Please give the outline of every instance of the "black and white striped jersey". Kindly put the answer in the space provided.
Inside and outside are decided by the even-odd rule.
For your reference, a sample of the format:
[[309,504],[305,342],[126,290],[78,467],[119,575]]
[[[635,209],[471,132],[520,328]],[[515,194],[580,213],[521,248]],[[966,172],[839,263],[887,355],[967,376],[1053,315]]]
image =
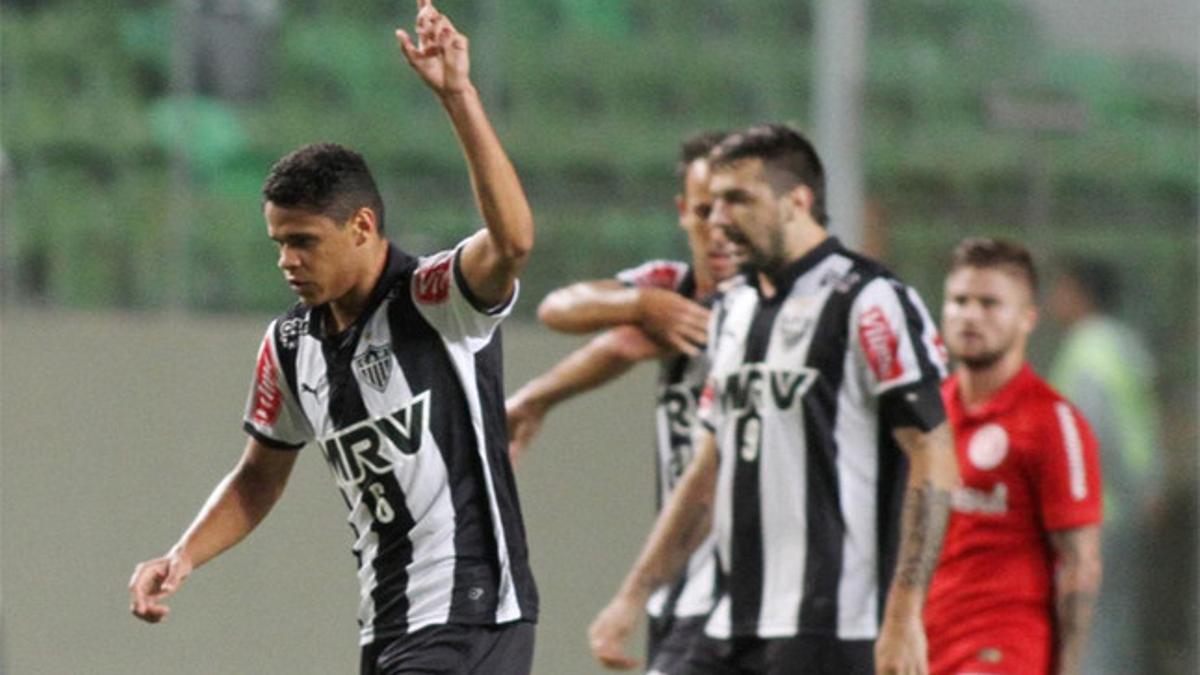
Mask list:
[[246,431],[268,446],[297,449],[311,440],[319,445],[348,506],[361,591],[359,619],[363,644],[437,624],[452,623],[485,625],[536,618],[538,598],[528,563],[526,539],[507,450],[499,324],[516,300],[494,310],[479,309],[460,271],[460,247],[418,260],[390,245],[386,267],[359,320],[339,335],[326,333],[328,308],[299,305],[270,324],[260,350],[244,424]]
[[938,386],[945,373],[945,359],[935,325],[917,295],[877,263],[846,250],[832,237],[786,268],[773,280],[777,294],[764,300],[756,281],[728,290],[718,302],[710,328],[711,374],[701,405],[703,422],[716,434],[720,455],[714,519],[720,565],[721,595],[705,630],[713,637],[750,636],[773,638],[815,633],[845,639],[872,639],[876,637],[897,550],[907,462],[891,431],[902,426],[930,430],[945,419]]
[[[663,359],[660,364],[657,386],[655,418],[656,430],[656,484],[657,506],[659,510],[665,505],[681,476],[694,457],[693,436],[699,398],[708,374],[707,354],[694,357],[678,354]],[[657,589],[647,601],[647,613],[653,617],[692,617],[708,615],[714,605],[716,588],[715,538],[711,533],[689,559],[684,575],[673,584]],[[617,280],[631,286],[664,288],[692,299],[696,289],[693,270],[688,264],[676,261],[652,260],[617,274]]]

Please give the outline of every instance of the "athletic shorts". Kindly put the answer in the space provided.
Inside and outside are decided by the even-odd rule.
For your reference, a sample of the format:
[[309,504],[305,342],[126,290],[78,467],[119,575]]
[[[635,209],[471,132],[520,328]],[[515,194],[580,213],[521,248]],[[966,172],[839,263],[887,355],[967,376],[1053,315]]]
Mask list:
[[684,672],[684,666],[691,644],[702,637],[707,617],[697,616],[693,617],[650,617],[648,626],[647,665],[647,675],[677,675]]
[[481,626],[454,624],[430,626],[402,636],[380,640],[363,646],[360,669],[360,675],[529,675],[532,665],[535,631],[535,624],[528,622],[516,622],[492,626]]
[[740,637],[729,639],[716,639],[706,635],[694,642],[687,658],[683,675],[874,675],[874,640],[841,640],[825,636],[802,635],[789,638],[767,639],[752,637]]

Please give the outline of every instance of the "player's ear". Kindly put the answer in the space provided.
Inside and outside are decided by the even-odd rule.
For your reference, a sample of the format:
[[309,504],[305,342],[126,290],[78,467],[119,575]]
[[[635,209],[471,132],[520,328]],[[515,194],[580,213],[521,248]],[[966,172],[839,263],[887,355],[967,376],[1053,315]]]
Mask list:
[[348,225],[353,229],[356,244],[361,245],[374,238],[379,235],[377,217],[373,209],[366,207],[361,207],[353,214]]
[[815,199],[814,193],[808,186],[801,183],[796,185],[787,192],[785,196],[786,201],[798,212],[807,213],[811,215]]
[[686,211],[686,200],[682,194],[677,194],[675,197],[675,203],[677,210],[678,214],[681,218],[685,215]]
[[1022,327],[1026,334],[1031,334],[1036,327],[1040,316],[1037,306],[1034,302],[1030,302],[1024,310],[1022,318]]

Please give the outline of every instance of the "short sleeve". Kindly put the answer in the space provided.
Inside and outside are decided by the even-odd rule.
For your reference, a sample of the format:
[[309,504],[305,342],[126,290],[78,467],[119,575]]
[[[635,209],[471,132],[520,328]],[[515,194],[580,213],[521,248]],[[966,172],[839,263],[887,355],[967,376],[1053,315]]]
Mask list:
[[314,437],[311,428],[283,372],[276,342],[274,338],[276,323],[272,323],[264,337],[259,350],[253,379],[247,402],[243,425],[246,432],[265,445],[281,449],[298,449]]
[[687,274],[688,268],[687,263],[665,260],[652,260],[633,268],[626,269],[616,274],[616,279],[627,286],[641,288],[649,287],[675,291],[679,290],[682,283]]
[[865,390],[879,398],[881,415],[890,428],[915,427],[928,432],[946,419],[939,386],[947,371],[944,349],[932,318],[916,293],[899,283],[881,277],[867,284],[856,299],[851,312],[852,343]]
[[704,428],[710,432],[715,432],[719,425],[720,420],[718,419],[719,411],[715,401],[716,395],[715,382],[711,376],[706,379],[698,403],[696,421]]
[[1039,454],[1033,478],[1043,519],[1049,530],[1061,530],[1099,523],[1102,518],[1102,493],[1098,445],[1089,425],[1075,408],[1064,401],[1057,401],[1044,417],[1042,436],[1046,441],[1045,446]]
[[498,307],[485,307],[471,291],[461,269],[461,255],[466,239],[453,249],[422,258],[413,274],[411,287],[412,299],[420,314],[445,338],[451,341],[466,343],[471,352],[476,352],[488,345],[494,332],[504,318],[510,314],[518,296],[519,282],[510,297]]
[[696,421],[710,432],[714,432],[720,425],[720,412],[717,399],[717,383],[711,367],[717,362],[721,348],[726,346],[723,339],[724,329],[729,313],[729,299],[726,291],[713,297],[711,310],[707,331],[708,337],[704,356],[709,368],[698,402]]

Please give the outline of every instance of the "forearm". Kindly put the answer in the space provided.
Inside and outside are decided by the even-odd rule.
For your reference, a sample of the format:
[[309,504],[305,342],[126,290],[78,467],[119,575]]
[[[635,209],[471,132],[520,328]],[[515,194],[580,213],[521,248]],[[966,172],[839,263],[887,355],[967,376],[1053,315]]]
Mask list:
[[632,604],[643,604],[655,589],[678,578],[685,568],[690,557],[711,531],[713,497],[716,479],[715,447],[710,454],[703,450],[684,475],[667,507],[660,515],[637,561],[624,581],[618,595]]
[[[1090,545],[1088,532],[1072,531],[1067,533],[1052,533],[1051,539],[1055,549],[1057,560],[1055,583],[1056,672],[1060,675],[1077,675],[1082,672],[1093,613],[1100,586],[1102,573],[1097,532],[1095,546]],[[1081,545],[1078,534],[1083,534]]]
[[950,433],[944,424],[929,432],[922,434],[912,429],[898,430],[896,436],[909,456],[910,468],[902,510],[900,548],[895,573],[889,590],[885,617],[898,620],[920,618],[927,589],[938,560],[949,519],[951,491],[957,482],[957,469]]
[[641,320],[640,289],[624,286],[614,281],[610,282],[582,282],[556,291],[547,296],[539,306],[538,315],[540,320],[552,329],[562,332],[577,334],[588,333],[616,326],[637,324]]
[[511,265],[519,267],[524,261],[532,247],[534,232],[532,212],[516,172],[487,117],[475,87],[469,87],[462,91],[448,92],[441,97],[441,101],[451,121],[467,162],[472,186],[477,204],[486,226],[500,256]]
[[547,372],[522,387],[513,397],[514,403],[520,405],[532,405],[546,411],[562,401],[610,382],[631,369],[642,358],[619,342],[620,337],[607,333],[594,339],[582,348],[573,352]]
[[266,516],[278,499],[284,487],[240,464],[218,484],[190,526],[172,548],[172,552],[186,556],[196,569],[245,538]]

